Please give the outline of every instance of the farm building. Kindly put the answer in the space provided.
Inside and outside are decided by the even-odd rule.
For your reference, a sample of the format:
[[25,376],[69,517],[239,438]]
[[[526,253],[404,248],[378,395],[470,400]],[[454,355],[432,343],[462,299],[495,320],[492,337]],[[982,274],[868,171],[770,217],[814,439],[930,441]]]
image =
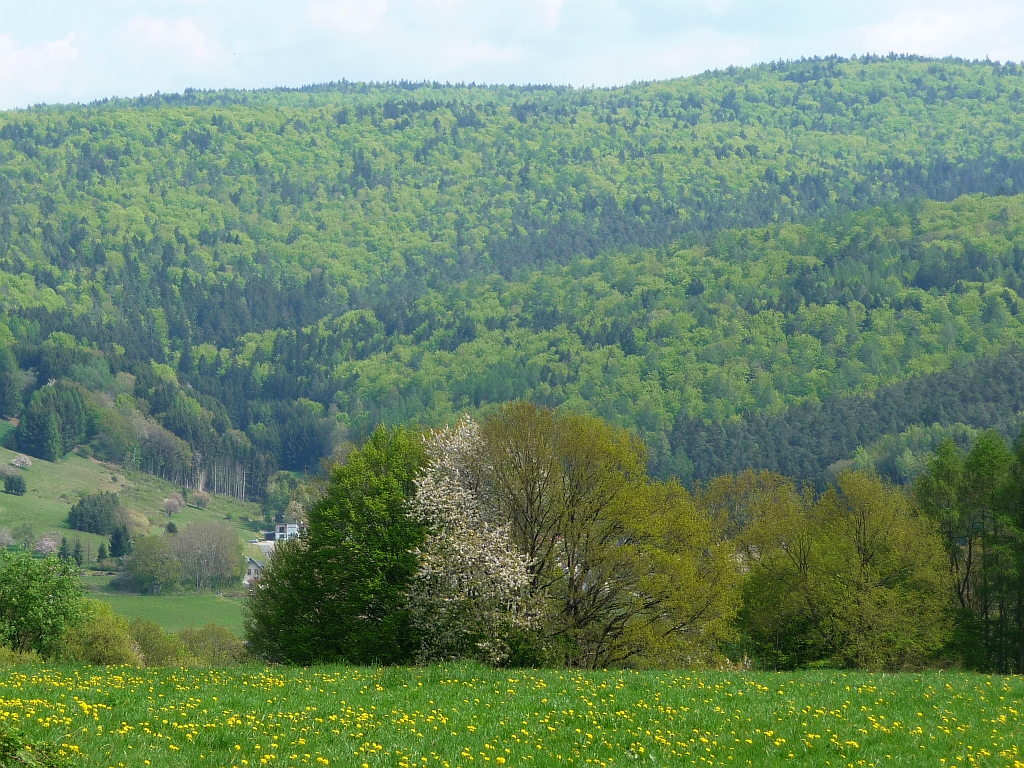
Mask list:
[[262,564],[250,557],[246,557],[246,570],[242,580],[243,586],[248,586],[257,579],[258,579],[263,569],[263,564]]

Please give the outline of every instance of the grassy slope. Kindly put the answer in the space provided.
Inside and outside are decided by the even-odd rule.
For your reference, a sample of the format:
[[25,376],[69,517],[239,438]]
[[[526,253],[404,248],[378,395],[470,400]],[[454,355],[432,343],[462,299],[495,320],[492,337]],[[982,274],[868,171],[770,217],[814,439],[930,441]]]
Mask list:
[[942,765],[1017,766],[1024,737],[1024,679],[945,673],[878,675],[829,671],[794,673],[500,671],[460,664],[453,667],[366,669],[354,668],[185,670],[25,667],[0,674],[0,718],[19,722],[37,738],[58,739],[86,756],[75,764],[86,766],[287,766],[310,765],[368,766],[591,765],[677,765],[938,766]]
[[[27,521],[37,536],[53,531],[69,539],[80,538],[84,549],[94,557],[99,545],[106,537],[74,531],[68,528],[66,520],[69,509],[83,494],[107,490],[117,492],[126,508],[138,513],[150,522],[150,533],[159,533],[167,521],[161,510],[162,502],[178,488],[171,484],[137,471],[126,474],[119,468],[70,454],[57,464],[33,458],[31,468],[23,471],[29,489],[23,497],[0,493],[0,527],[11,529]],[[225,600],[209,594],[197,595],[186,593],[180,595],[155,597],[124,595],[95,591],[91,596],[110,602],[118,612],[130,617],[141,616],[156,621],[166,629],[175,630],[188,626],[200,626],[213,621],[237,632],[241,632],[241,610],[237,600]],[[190,506],[173,518],[178,528],[198,520],[224,520],[230,514],[241,539],[246,541],[257,536],[237,523],[241,517],[259,517],[259,506],[222,496],[211,496],[211,503],[205,511]],[[7,464],[17,453],[0,448],[0,464]],[[11,426],[5,422],[0,422],[0,439]],[[253,547],[246,547],[247,553],[263,559]],[[99,586],[96,579],[86,577],[87,586]]]
[[[0,526],[11,528],[26,522],[32,525],[37,535],[53,531],[70,539],[77,536],[95,548],[105,537],[73,531],[67,527],[66,518],[71,506],[84,494],[102,491],[113,491],[119,494],[122,503],[127,509],[138,513],[150,522],[150,533],[158,533],[168,521],[161,511],[163,501],[180,488],[158,478],[139,472],[125,473],[121,468],[71,454],[55,464],[34,458],[31,468],[23,471],[28,487],[27,495],[20,497],[4,494],[0,499]],[[173,519],[179,528],[195,520],[224,520],[230,514],[241,539],[246,541],[257,536],[237,522],[243,517],[260,517],[258,505],[222,496],[211,496],[211,503],[205,511],[189,506]],[[18,453],[0,447],[0,464],[8,464]],[[11,427],[7,422],[0,422],[0,440]]]

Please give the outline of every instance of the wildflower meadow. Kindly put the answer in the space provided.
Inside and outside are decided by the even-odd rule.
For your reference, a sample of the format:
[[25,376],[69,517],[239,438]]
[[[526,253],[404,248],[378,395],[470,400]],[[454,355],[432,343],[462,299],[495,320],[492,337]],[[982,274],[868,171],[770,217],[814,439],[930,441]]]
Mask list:
[[558,766],[690,765],[755,766],[1024,766],[1024,678],[937,672],[895,675],[820,671],[793,673],[599,671],[595,672],[498,670],[468,664],[448,666],[369,668],[352,667],[196,669],[27,665],[0,672],[0,720],[37,742],[54,744],[70,765],[101,767],[252,768],[263,766],[442,767],[498,765]]

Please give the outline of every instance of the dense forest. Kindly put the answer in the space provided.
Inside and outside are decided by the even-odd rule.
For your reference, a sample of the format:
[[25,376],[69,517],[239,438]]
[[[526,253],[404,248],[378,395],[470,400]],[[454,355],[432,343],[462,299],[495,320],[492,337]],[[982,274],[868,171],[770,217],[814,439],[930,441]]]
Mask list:
[[990,62],[869,57],[780,63],[613,89],[334,83],[294,90],[196,92],[0,113],[0,345],[0,411],[23,418],[12,440],[25,452],[52,459],[85,442],[99,457],[132,465],[187,486],[249,498],[262,497],[277,470],[310,471],[340,443],[365,438],[378,423],[444,424],[519,397],[562,410],[588,412],[634,431],[648,446],[648,470],[688,482],[756,466],[822,482],[849,464],[872,462],[894,479],[910,480],[924,468],[922,458],[949,436],[967,439],[982,427],[1015,435],[1024,394],[1020,390],[1024,239],[1024,68]]

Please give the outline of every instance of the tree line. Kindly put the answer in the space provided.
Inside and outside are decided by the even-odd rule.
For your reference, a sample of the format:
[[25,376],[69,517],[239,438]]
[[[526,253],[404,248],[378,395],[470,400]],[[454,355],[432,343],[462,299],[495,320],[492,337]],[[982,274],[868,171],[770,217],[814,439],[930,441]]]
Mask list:
[[321,662],[400,663],[472,658],[494,664],[665,667],[744,663],[779,669],[827,666],[887,670],[950,666],[1009,672],[1023,670],[1020,562],[1024,562],[1024,538],[1017,520],[1024,456],[995,431],[981,433],[968,452],[944,442],[912,489],[895,485],[871,471],[845,470],[823,489],[765,470],[719,476],[688,491],[677,482],[658,480],[647,474],[645,447],[636,437],[595,417],[557,412],[519,401],[500,408],[480,423],[467,416],[455,425],[421,434],[404,427],[380,428],[331,472],[302,537],[278,547],[246,603],[246,637],[253,652],[271,661],[305,664]]
[[[276,470],[308,471],[343,438],[364,439],[378,422],[438,424],[521,397],[551,407],[584,407],[644,436],[650,469],[662,478],[704,479],[739,466],[727,455],[705,467],[674,431],[714,443],[713,431],[789,409],[853,396],[998,353],[1020,338],[1021,205],[1024,164],[1014,139],[1020,127],[1021,68],[989,62],[868,57],[768,65],[616,89],[514,88],[337,84],[303,91],[219,92],[0,114],[0,279],[3,283],[0,342],[16,356],[15,389],[0,393],[4,413],[29,416],[20,438],[38,456],[60,455],[82,434],[70,381],[103,396],[86,400],[85,438],[96,452],[182,484],[256,499]],[[804,461],[781,470],[821,479],[821,468]],[[964,129],[980,137],[967,145],[948,139]]]

